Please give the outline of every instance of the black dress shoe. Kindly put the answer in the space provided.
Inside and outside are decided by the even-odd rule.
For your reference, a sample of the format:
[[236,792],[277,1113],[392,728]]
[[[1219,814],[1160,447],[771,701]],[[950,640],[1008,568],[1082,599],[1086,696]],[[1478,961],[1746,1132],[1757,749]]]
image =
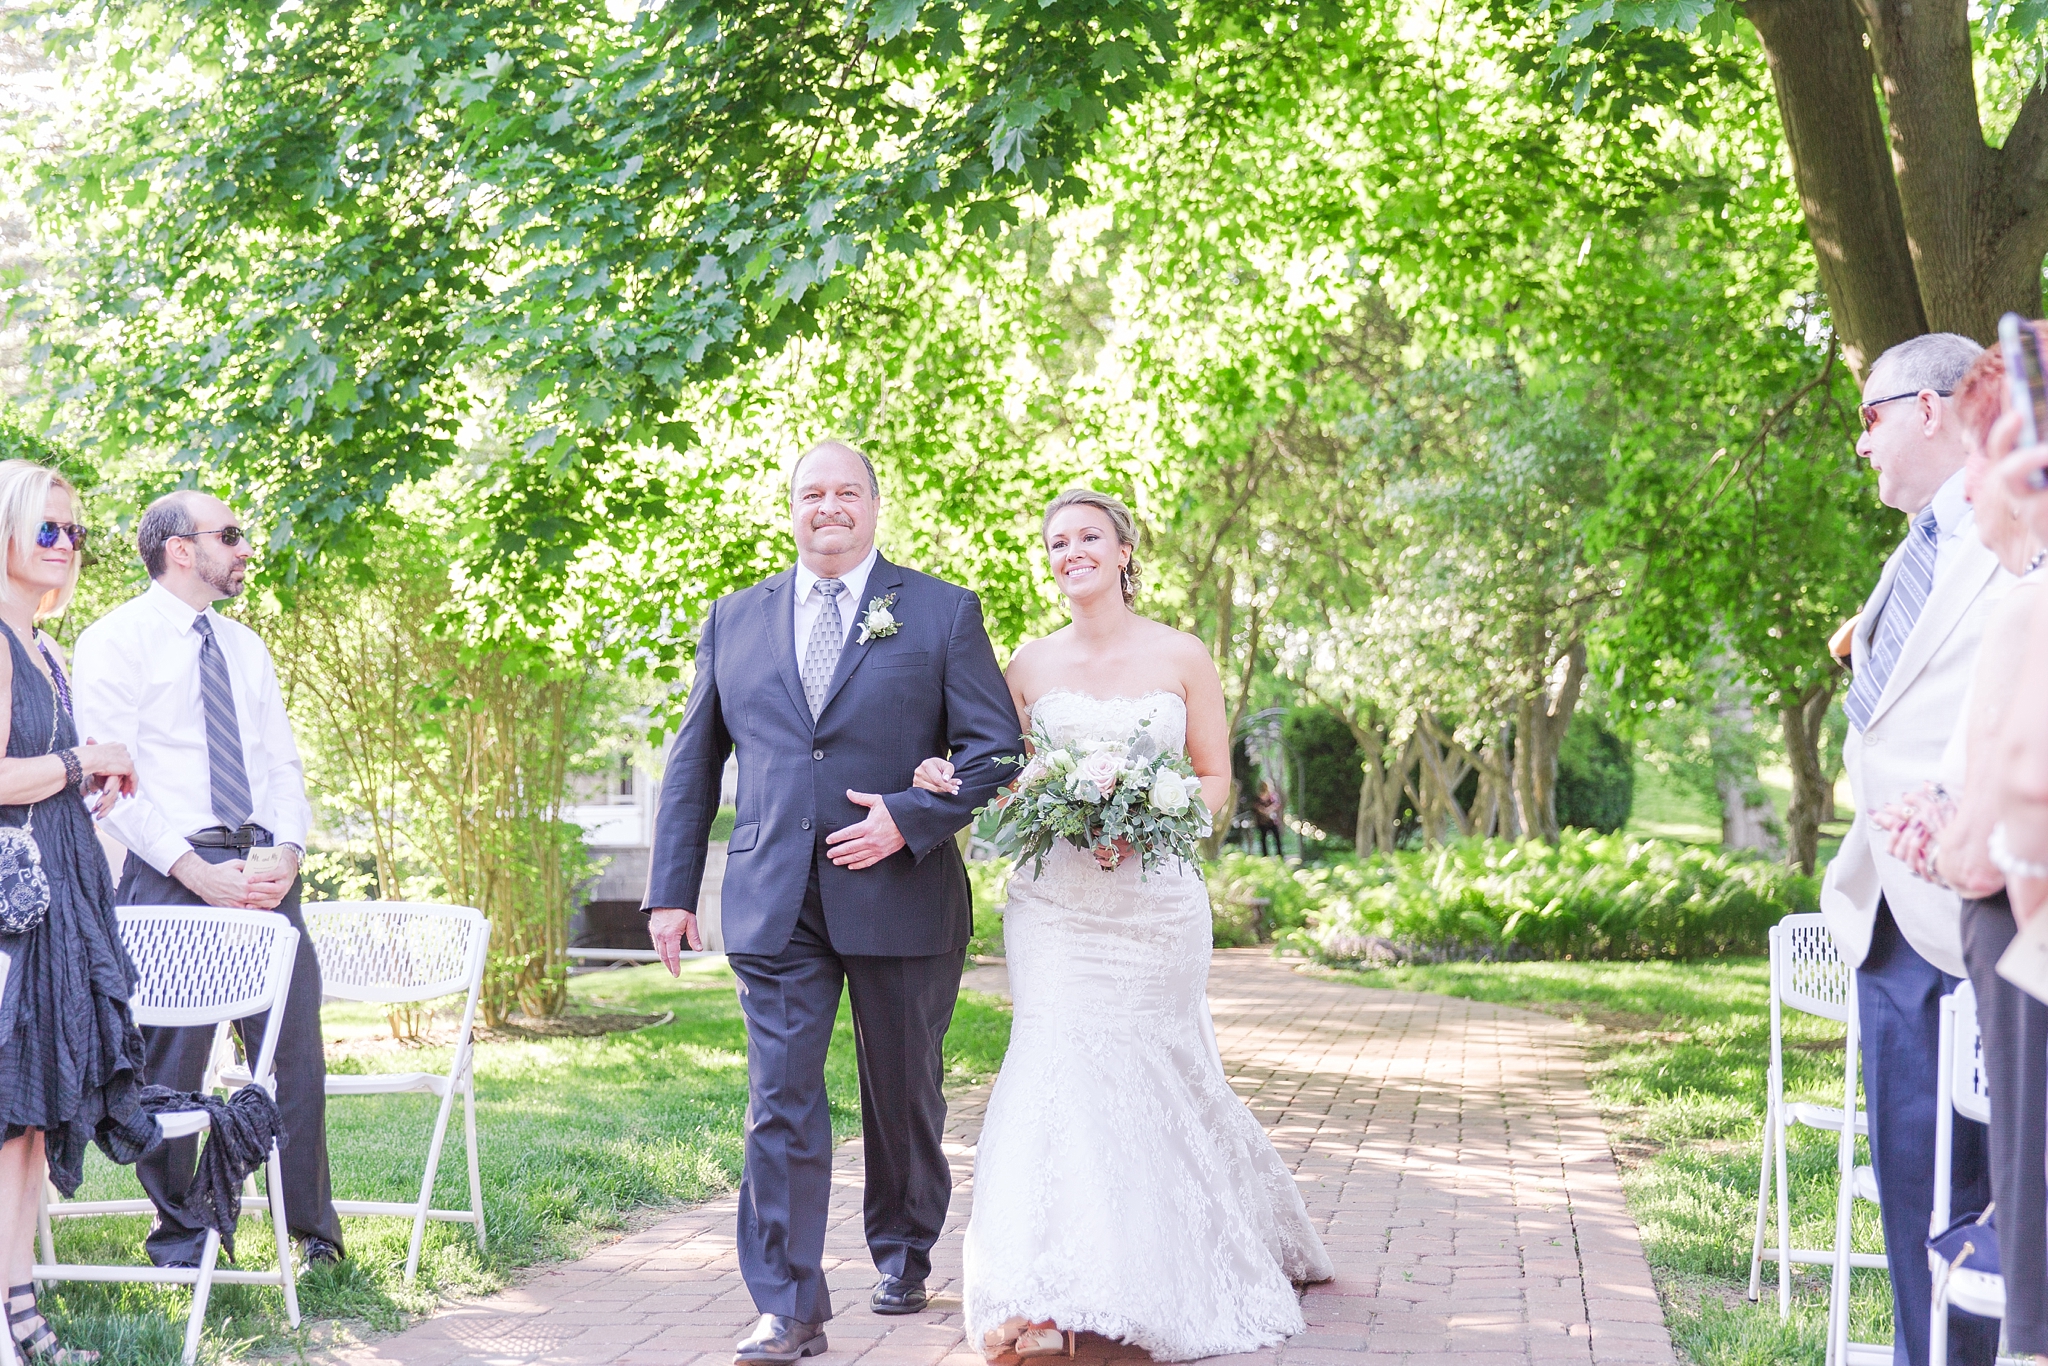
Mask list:
[[343,1251],[332,1242],[318,1237],[307,1237],[300,1241],[299,1248],[302,1261],[309,1266],[338,1264],[343,1258]]
[[828,1350],[823,1323],[805,1323],[788,1316],[764,1313],[752,1333],[738,1344],[733,1360],[737,1363],[793,1363],[801,1358],[821,1354]]
[[928,1307],[928,1295],[923,1283],[884,1276],[877,1285],[871,1298],[871,1308],[876,1314],[891,1315],[904,1315],[922,1312]]

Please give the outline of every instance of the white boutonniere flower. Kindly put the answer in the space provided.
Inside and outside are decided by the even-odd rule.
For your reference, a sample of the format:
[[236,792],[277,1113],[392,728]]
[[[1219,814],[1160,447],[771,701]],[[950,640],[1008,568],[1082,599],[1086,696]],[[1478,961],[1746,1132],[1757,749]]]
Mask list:
[[872,640],[886,638],[897,633],[900,627],[890,610],[898,598],[894,592],[871,600],[859,624],[858,643],[865,644]]

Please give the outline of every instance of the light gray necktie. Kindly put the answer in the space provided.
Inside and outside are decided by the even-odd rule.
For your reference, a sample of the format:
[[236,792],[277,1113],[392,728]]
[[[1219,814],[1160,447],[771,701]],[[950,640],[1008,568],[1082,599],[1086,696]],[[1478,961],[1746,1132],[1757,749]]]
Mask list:
[[212,813],[222,825],[234,830],[247,822],[253,808],[236,709],[224,656],[206,614],[197,616],[194,628],[203,640],[199,659],[209,763]]
[[823,578],[816,581],[814,590],[824,597],[807,644],[801,668],[801,677],[814,722],[822,709],[828,688],[842,653],[845,633],[837,600],[845,587],[839,579]]

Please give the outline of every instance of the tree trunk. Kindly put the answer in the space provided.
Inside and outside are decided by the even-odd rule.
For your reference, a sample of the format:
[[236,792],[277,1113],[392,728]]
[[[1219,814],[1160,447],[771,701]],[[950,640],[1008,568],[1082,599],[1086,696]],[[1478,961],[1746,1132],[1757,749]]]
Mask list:
[[1722,846],[1727,849],[1752,849],[1775,857],[1781,849],[1775,813],[1757,774],[1753,707],[1747,689],[1730,674],[1717,684],[1709,710],[1709,741],[1717,794],[1721,805]]
[[2038,160],[2040,110],[2030,98],[2005,149],[1990,148],[1984,139],[1975,88],[1969,14],[1964,0],[1858,0],[1888,115],[1892,158],[1906,233],[1916,267],[1919,295],[1929,330],[1962,333],[1990,343],[2000,314],[2011,309],[2032,318],[2040,313],[2044,207]]
[[1559,837],[1555,795],[1558,753],[1584,683],[1587,655],[1584,643],[1575,643],[1554,662],[1545,687],[1526,699],[1517,707],[1514,764],[1515,793],[1521,824],[1526,835],[1555,845]]
[[1845,358],[1860,382],[1883,350],[1928,330],[1891,155],[1873,82],[1873,68],[1854,0],[1750,0],[1744,9],[1762,40],[1809,233],[1835,330],[1842,340]]
[[1837,685],[1838,674],[1830,673],[1825,681],[1781,709],[1781,728],[1793,780],[1787,823],[1791,862],[1810,875],[1816,872],[1820,824],[1833,815],[1833,787],[1826,779],[1820,754],[1823,724]]

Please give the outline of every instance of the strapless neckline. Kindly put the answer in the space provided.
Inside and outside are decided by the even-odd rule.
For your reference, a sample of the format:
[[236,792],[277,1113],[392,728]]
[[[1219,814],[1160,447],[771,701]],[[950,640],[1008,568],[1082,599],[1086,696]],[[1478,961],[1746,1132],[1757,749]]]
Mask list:
[[1167,689],[1153,689],[1142,693],[1104,697],[1064,687],[1048,688],[1026,708],[1034,712],[1041,703],[1050,697],[1063,696],[1100,703],[1143,702],[1158,697],[1170,698],[1181,703],[1184,710],[1186,705],[1185,699],[1178,693]]

